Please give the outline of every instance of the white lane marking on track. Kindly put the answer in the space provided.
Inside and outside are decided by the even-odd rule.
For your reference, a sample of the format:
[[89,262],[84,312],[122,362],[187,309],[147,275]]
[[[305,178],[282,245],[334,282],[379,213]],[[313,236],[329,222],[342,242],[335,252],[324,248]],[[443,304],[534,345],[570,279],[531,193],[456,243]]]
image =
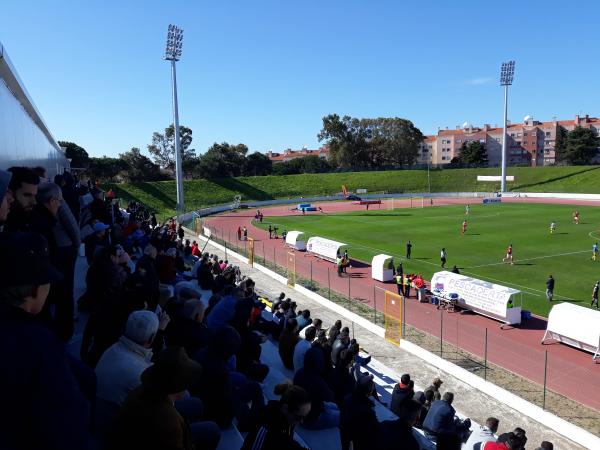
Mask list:
[[[581,251],[569,252],[565,253],[549,255],[542,256],[515,260],[517,263],[525,261],[529,261],[541,259],[548,258],[563,256],[575,254],[588,253],[588,250],[583,250]],[[495,262],[497,263],[492,263],[474,266],[465,267],[467,269],[472,269],[506,264],[505,262]]]

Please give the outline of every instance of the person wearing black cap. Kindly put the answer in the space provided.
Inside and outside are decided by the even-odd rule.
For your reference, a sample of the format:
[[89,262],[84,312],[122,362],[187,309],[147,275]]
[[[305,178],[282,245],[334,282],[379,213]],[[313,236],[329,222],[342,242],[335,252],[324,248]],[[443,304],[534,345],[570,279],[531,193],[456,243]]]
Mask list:
[[108,439],[108,448],[115,450],[130,450],[136,448],[147,450],[168,450],[216,449],[220,439],[220,432],[215,422],[197,422],[190,425],[185,421],[174,406],[174,402],[182,398],[186,390],[202,375],[202,366],[189,358],[182,347],[171,347],[163,350],[159,355],[155,364],[146,369],[141,376],[141,386],[132,391],[127,398],[116,418],[113,430]]
[[2,233],[0,237],[0,392],[3,411],[0,422],[1,448],[73,450],[87,448],[90,419],[90,407],[79,388],[63,343],[35,317],[42,310],[52,284],[63,277],[51,264],[46,240],[36,233]]

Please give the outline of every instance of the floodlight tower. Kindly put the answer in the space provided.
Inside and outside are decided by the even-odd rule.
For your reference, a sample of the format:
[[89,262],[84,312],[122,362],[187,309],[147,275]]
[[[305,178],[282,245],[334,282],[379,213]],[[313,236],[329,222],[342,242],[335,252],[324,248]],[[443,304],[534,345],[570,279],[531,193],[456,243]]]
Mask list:
[[506,188],[506,167],[507,145],[507,123],[508,87],[512,84],[514,76],[515,61],[508,61],[501,64],[500,85],[505,87],[504,98],[504,121],[502,149],[501,176],[501,193],[504,193]]
[[181,58],[182,50],[183,30],[174,25],[169,25],[168,30],[165,54],[164,60],[171,61],[172,87],[173,118],[175,145],[176,187],[177,185],[177,220],[179,224],[179,215],[183,212],[184,208],[183,175],[182,177],[182,157],[181,148],[178,109],[176,69],[176,62]]

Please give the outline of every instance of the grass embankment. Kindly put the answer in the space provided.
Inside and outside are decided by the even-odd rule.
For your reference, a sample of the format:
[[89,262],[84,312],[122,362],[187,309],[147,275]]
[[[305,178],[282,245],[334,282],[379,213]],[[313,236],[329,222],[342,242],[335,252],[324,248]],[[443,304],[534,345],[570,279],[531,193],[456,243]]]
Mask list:
[[[599,276],[600,261],[591,261],[591,247],[600,237],[597,230],[600,222],[600,212],[597,207],[576,207],[581,213],[581,224],[575,225],[570,217],[574,206],[547,204],[505,204],[483,205],[479,203],[471,205],[471,213],[465,217],[465,206],[450,206],[387,210],[358,211],[340,214],[309,213],[302,215],[279,217],[266,217],[261,226],[265,228],[275,223],[280,229],[305,231],[306,237],[321,236],[347,243],[350,256],[369,263],[374,255],[381,253],[393,255],[396,261],[403,260],[405,272],[422,273],[426,279],[441,269],[439,254],[442,247],[447,248],[447,270],[457,265],[463,274],[516,288],[523,291],[524,308],[546,317],[551,306],[545,296],[545,283],[550,273],[556,279],[555,300],[574,302],[583,306],[589,306],[592,288]],[[513,244],[515,265],[502,263],[508,244]],[[405,244],[409,239],[413,244],[411,260],[405,260]],[[466,235],[460,233],[461,223],[466,217],[469,223]],[[549,225],[553,220],[558,225],[554,234],[549,233]]]
[[[352,191],[361,188],[367,189],[369,193],[420,193],[429,191],[427,170],[397,170],[395,171],[357,172],[279,176],[226,178],[211,180],[197,179],[184,182],[186,210],[192,210],[213,205],[232,202],[235,195],[241,195],[243,201],[328,195],[339,193],[343,183]],[[575,166],[568,167],[509,168],[506,174],[515,176],[515,182],[506,183],[510,191],[534,192],[553,192],[596,193],[600,192],[600,166]],[[115,188],[120,197],[130,200],[138,200],[159,212],[161,216],[174,215],[176,200],[176,186],[174,181],[105,185]],[[431,192],[492,191],[499,190],[499,183],[477,182],[477,175],[500,175],[499,167],[485,169],[451,169],[430,171]]]

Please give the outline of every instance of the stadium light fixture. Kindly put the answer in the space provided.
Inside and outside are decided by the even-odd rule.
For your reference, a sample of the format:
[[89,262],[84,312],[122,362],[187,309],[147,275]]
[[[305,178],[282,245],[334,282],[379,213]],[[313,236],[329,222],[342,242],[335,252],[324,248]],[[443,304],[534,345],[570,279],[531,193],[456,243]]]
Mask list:
[[180,223],[180,216],[184,210],[184,197],[182,167],[182,154],[181,150],[178,108],[176,69],[176,62],[180,60],[182,53],[183,30],[174,25],[170,24],[168,28],[165,55],[164,59],[171,62],[172,88],[173,114],[173,120],[175,144],[175,163],[176,175],[177,197],[177,222]]
[[507,146],[507,119],[508,97],[508,86],[512,85],[514,77],[515,61],[508,61],[501,64],[500,85],[504,87],[504,120],[502,148],[501,177],[501,193],[504,193],[506,189],[506,168]]

